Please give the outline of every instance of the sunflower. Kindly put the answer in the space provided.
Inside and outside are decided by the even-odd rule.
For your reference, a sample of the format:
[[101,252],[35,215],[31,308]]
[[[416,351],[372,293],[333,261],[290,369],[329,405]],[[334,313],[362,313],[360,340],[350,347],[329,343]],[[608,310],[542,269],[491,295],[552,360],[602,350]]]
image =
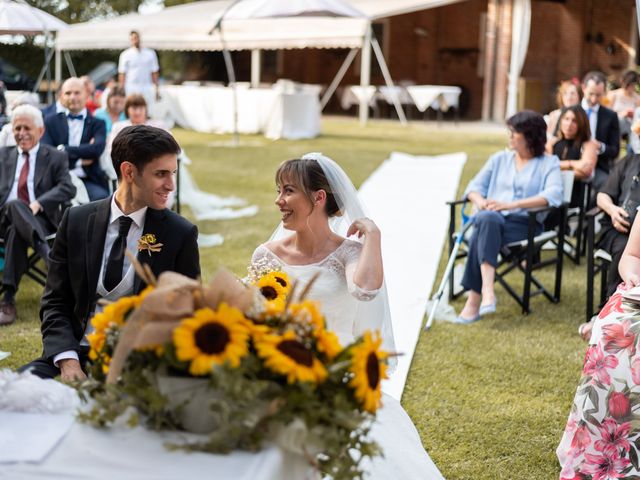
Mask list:
[[312,349],[298,340],[294,332],[290,330],[281,335],[265,335],[256,340],[256,349],[259,356],[264,359],[264,365],[273,371],[287,376],[288,383],[292,384],[297,381],[304,382],[320,383],[328,376],[325,368],[315,355]]
[[325,330],[322,330],[316,333],[317,345],[318,350],[326,355],[329,360],[333,360],[342,350],[342,347],[339,342],[337,335],[333,332]]
[[278,297],[272,300],[266,300],[264,303],[264,307],[265,309],[261,316],[263,317],[261,318],[278,317],[283,313],[285,309],[285,297]]
[[173,341],[176,348],[176,356],[181,361],[190,361],[189,372],[193,375],[205,375],[210,372],[214,365],[220,365],[228,361],[232,367],[238,367],[241,359],[248,354],[249,326],[241,311],[222,302],[217,311],[206,308],[200,309],[195,312],[194,317],[183,319],[173,333]]
[[365,332],[361,343],[353,347],[352,352],[352,362],[349,370],[353,373],[353,377],[348,385],[355,389],[354,393],[356,398],[362,405],[365,410],[374,413],[380,404],[381,392],[381,380],[387,378],[386,371],[387,367],[384,361],[388,356],[388,353],[379,349],[382,342],[381,336],[377,333],[374,339],[370,332]]
[[[288,276],[285,280],[286,274],[283,272],[270,272],[259,279],[257,283],[257,287],[268,302],[278,299],[285,300],[290,288],[288,281]],[[285,286],[280,282],[284,282],[286,286]]]
[[97,331],[87,334],[87,339],[90,345],[89,358],[93,361],[97,360],[100,353],[104,347],[106,339],[106,334],[102,331]]
[[127,315],[131,310],[139,305],[138,301],[138,297],[134,296],[120,298],[118,301],[106,305],[102,311],[94,315],[91,322],[96,332],[104,332],[108,328],[114,326],[119,327],[124,324]]
[[289,277],[286,272],[279,270],[270,272],[267,276],[272,278],[282,286],[284,290],[286,296],[290,292],[291,284]]
[[300,303],[290,305],[289,310],[292,317],[299,323],[305,323],[311,326],[314,332],[317,332],[325,329],[325,322],[317,302],[309,300],[306,300]]

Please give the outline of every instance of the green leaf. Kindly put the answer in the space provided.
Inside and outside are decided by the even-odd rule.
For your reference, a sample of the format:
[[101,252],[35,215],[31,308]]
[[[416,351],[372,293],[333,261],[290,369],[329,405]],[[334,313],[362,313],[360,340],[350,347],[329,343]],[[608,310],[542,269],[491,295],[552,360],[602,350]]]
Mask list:
[[640,469],[639,467],[637,451],[632,447],[631,447],[629,451],[629,458],[631,462],[636,470],[636,471]]

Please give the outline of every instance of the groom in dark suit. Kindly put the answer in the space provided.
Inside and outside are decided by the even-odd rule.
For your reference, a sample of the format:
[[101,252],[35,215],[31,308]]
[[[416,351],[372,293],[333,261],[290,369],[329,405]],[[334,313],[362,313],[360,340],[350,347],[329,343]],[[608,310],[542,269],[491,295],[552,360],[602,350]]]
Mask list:
[[15,297],[21,278],[28,268],[27,248],[32,247],[47,263],[50,250],[45,237],[56,231],[64,209],[69,203],[76,191],[69,176],[66,155],[40,142],[44,130],[42,114],[38,109],[30,105],[23,105],[13,109],[11,122],[16,146],[0,148],[0,235],[4,240],[4,269],[2,277],[3,297],[0,306],[0,325],[8,325],[15,321],[17,314],[15,303]]
[[[170,193],[175,187],[174,177],[177,169],[177,158],[180,148],[172,136],[164,130],[143,125],[124,128],[114,140],[111,154],[119,185],[114,195],[107,199],[68,209],[63,218],[50,257],[50,267],[40,313],[44,349],[43,356],[21,369],[32,368],[33,373],[44,378],[51,378],[61,374],[62,380],[81,379],[85,377],[84,368],[88,354],[88,345],[85,335],[92,330],[89,320],[95,311],[98,298],[114,301],[121,297],[139,293],[144,287],[125,254],[125,250],[138,251],[138,261],[148,264],[156,276],[165,271],[175,271],[196,279],[200,273],[197,239],[197,227],[178,215],[165,208]],[[140,250],[140,237],[152,233],[159,250]]]
[[106,146],[106,127],[104,121],[95,118],[86,110],[87,92],[83,82],[78,78],[73,77],[66,80],[61,87],[60,96],[60,103],[66,107],[65,111],[46,116],[45,121],[45,132],[42,142],[68,154],[69,162],[69,170],[74,172],[84,183],[91,201],[109,197],[108,180],[107,176],[100,166],[100,158]]

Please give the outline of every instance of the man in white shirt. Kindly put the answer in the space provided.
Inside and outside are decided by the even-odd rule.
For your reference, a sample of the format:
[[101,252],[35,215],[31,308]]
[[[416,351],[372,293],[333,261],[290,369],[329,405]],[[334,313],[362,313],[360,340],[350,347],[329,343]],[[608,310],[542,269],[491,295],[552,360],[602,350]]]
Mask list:
[[[98,298],[114,301],[121,297],[140,293],[144,286],[125,254],[125,250],[138,251],[138,261],[147,264],[156,277],[165,271],[174,271],[192,278],[199,277],[200,271],[197,241],[197,227],[166,207],[170,192],[174,190],[179,146],[171,134],[161,129],[144,125],[126,127],[114,138],[111,154],[114,168],[118,176],[118,187],[112,197],[69,209],[62,219],[50,257],[50,266],[40,312],[44,352],[42,357],[23,367],[44,378],[61,376],[63,380],[83,379],[89,350],[86,335],[92,328],[89,321],[96,309]],[[153,252],[141,251],[138,246],[141,235],[153,234],[161,248]]]
[[140,47],[140,37],[137,31],[132,31],[130,34],[131,47],[125,50],[120,54],[118,67],[119,77],[119,83],[124,86],[127,95],[135,93],[143,95],[149,107],[151,107],[159,97],[158,85],[159,75],[159,66],[156,53],[152,49]]
[[64,209],[70,202],[76,191],[69,177],[67,155],[39,142],[44,130],[42,114],[39,109],[31,105],[22,105],[14,108],[11,122],[16,146],[0,148],[0,235],[4,241],[4,269],[2,277],[3,298],[0,304],[0,325],[8,325],[15,321],[17,315],[15,297],[21,279],[29,266],[27,252],[30,246],[48,263],[49,247],[46,240],[46,236],[56,231]]

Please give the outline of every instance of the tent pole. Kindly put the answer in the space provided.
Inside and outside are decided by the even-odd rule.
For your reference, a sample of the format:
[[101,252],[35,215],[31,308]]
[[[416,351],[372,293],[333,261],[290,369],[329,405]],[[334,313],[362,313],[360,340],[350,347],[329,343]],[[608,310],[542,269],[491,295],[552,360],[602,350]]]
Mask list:
[[359,118],[361,126],[365,126],[367,123],[369,112],[369,104],[368,100],[364,94],[366,90],[370,85],[371,61],[371,44],[372,30],[371,25],[369,22],[367,25],[363,42],[361,57],[361,67],[360,86],[362,90],[362,94],[360,99],[359,114]]
[[46,62],[45,66],[46,70],[47,86],[47,104],[52,104],[52,94],[51,89],[52,85],[51,76],[51,70],[50,65],[54,52],[50,45],[51,36],[48,30],[45,35],[45,52]]
[[323,110],[338,86],[342,80],[346,72],[357,54],[358,50],[357,48],[351,49],[331,83],[325,92],[321,100],[321,111]]
[[[37,93],[46,73],[47,80],[50,85],[50,81],[51,82],[49,65],[54,53],[54,51],[48,48],[45,43],[45,57],[43,66],[38,76],[34,86],[33,92]],[[48,93],[47,98],[48,102],[51,103],[51,100]]]
[[230,52],[227,48],[223,33],[222,26],[220,26],[220,32],[221,42],[223,46],[223,55],[228,76],[229,86],[232,92],[233,114],[233,131],[232,142],[233,146],[239,146],[238,125],[238,106],[236,86],[236,80],[234,68]]
[[390,89],[393,102],[400,121],[402,125],[406,125],[407,121],[398,97],[396,90],[381,49],[375,36],[372,36],[371,43],[386,84]]
[[253,49],[251,52],[251,88],[258,88],[260,83],[261,71],[261,49]]
[[62,75],[62,60],[61,51],[56,44],[55,49],[55,74],[54,74],[56,86],[59,86],[61,81]]
[[72,61],[70,55],[68,51],[64,51],[64,56],[68,71],[69,71],[70,77],[76,77],[77,75]]

